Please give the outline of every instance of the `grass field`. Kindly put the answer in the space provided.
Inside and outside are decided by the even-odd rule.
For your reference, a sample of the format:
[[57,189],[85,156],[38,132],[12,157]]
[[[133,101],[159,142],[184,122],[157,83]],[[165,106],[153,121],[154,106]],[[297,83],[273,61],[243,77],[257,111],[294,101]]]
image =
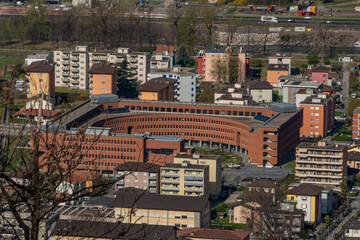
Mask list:
[[203,148],[196,148],[195,152],[200,154],[209,155],[218,155],[222,156],[222,165],[223,167],[227,167],[228,163],[238,163],[242,162],[242,158],[239,156],[235,154],[227,153],[229,152],[224,152],[220,150],[207,149]]

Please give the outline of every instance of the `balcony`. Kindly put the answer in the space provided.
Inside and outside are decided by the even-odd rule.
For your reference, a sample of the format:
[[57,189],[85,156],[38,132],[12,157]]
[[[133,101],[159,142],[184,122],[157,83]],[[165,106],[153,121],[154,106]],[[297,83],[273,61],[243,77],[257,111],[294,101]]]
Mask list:
[[62,81],[64,83],[69,83],[70,79],[68,78],[63,78]]
[[174,187],[161,187],[161,191],[164,191],[162,190],[167,191],[165,190],[172,191],[177,191],[178,193],[179,189],[180,188]]
[[62,75],[64,77],[69,77],[70,75],[70,73],[68,72],[63,72]]
[[131,57],[129,61],[132,63],[137,63],[138,59],[137,61],[137,58],[133,57]]
[[65,65],[69,65],[70,61],[68,60],[66,60],[61,62],[63,63],[61,64]]
[[74,85],[78,85],[79,83],[79,81],[75,80],[71,80],[70,83]]
[[79,67],[79,64],[78,63],[71,63],[71,67],[77,67],[75,68]]
[[124,58],[116,58],[115,61],[116,63],[120,63],[124,61]]
[[79,75],[77,74],[72,74],[71,77],[75,79],[78,79],[79,77]]
[[331,165],[337,165],[339,166],[344,164],[341,162],[334,162],[324,161],[308,160],[299,159],[299,161],[297,158],[296,163],[311,163],[319,165],[326,165],[324,164]]
[[179,184],[179,179],[173,179],[175,180],[169,179],[163,179],[165,180],[161,180],[162,185],[164,183]]
[[79,61],[79,57],[75,56],[72,56],[71,58],[71,62],[72,61],[78,62]]
[[65,71],[69,71],[71,69],[68,67],[63,67],[62,70]]
[[69,54],[63,54],[62,57],[63,60],[69,60],[70,57]]
[[202,193],[203,191],[202,187],[201,189],[194,188],[192,189],[184,189],[185,192],[189,192],[192,193],[193,192],[198,193]]
[[342,172],[342,169],[332,169],[322,168],[306,167],[297,167],[294,169],[299,170],[311,170],[321,172],[325,171],[338,172]]
[[342,176],[340,175],[327,175],[313,174],[309,173],[305,174],[296,173],[296,176],[299,177],[307,177],[322,178],[340,179],[342,179]]
[[156,174],[155,176],[150,175],[149,178],[149,180],[156,180],[157,178]]
[[105,55],[93,55],[92,60],[95,61],[106,61],[107,60],[107,56]]
[[344,157],[340,155],[327,154],[329,155],[319,154],[303,153],[298,153],[295,155],[298,155],[300,157],[315,157],[330,158],[334,158],[341,159]]
[[152,187],[156,187],[157,185],[157,183],[155,182],[149,182],[149,186]]
[[76,68],[72,68],[71,71],[71,72],[76,73],[80,72],[78,71],[80,70]]

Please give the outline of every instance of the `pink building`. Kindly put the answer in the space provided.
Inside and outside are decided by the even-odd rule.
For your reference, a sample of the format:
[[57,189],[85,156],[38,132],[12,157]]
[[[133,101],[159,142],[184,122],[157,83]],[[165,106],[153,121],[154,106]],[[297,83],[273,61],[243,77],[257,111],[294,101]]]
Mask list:
[[352,136],[353,140],[359,140],[360,138],[360,107],[358,107],[354,110],[353,114],[352,129]]
[[331,85],[331,83],[329,84],[329,81],[330,77],[329,77],[331,70],[331,68],[326,66],[319,66],[317,67],[312,69],[312,81],[318,82],[322,82],[324,85]]
[[159,178],[160,166],[155,164],[140,162],[128,162],[120,165],[115,168],[114,175],[117,180],[115,187],[115,191],[121,188],[133,187],[136,188],[146,190],[150,193],[159,194]]

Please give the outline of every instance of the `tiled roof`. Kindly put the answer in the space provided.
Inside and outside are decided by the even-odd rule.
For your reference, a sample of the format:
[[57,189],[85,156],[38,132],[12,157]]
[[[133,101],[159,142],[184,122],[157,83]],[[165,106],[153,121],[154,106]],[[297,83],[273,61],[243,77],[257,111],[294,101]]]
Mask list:
[[142,162],[128,162],[121,164],[114,169],[117,170],[128,171],[139,172],[157,172],[160,170],[160,166],[155,164],[148,163]]
[[170,226],[153,225],[141,224],[128,224],[120,222],[89,221],[69,220],[59,219],[53,231],[53,235],[59,236],[74,237],[97,239],[165,239],[170,239],[171,237],[175,237],[175,231],[174,227]]
[[360,152],[353,151],[349,151],[347,155],[348,161],[360,161]]
[[[19,116],[37,116],[39,113],[39,109],[21,109],[13,115],[14,117]],[[48,116],[53,117],[60,113],[60,111],[58,110],[50,110],[42,109],[42,116]]]
[[156,51],[158,53],[162,53],[166,51],[170,54],[173,54],[175,49],[175,47],[174,46],[170,46],[158,45]]
[[113,64],[103,62],[101,63],[97,63],[93,64],[90,70],[89,71],[90,74],[112,74],[117,71],[115,70],[117,69],[115,65]]
[[128,208],[132,208],[135,204],[137,208],[148,209],[176,210],[183,211],[189,211],[200,212],[210,207],[209,201],[207,197],[194,197],[186,196],[164,195],[160,195],[150,194],[145,191],[140,189],[130,188],[123,188],[115,192],[114,206],[117,207]]
[[287,190],[286,193],[289,194],[303,195],[312,196],[316,196],[321,193],[324,189],[324,187],[318,185],[306,183],[303,183],[299,185],[299,186],[292,189]]
[[258,82],[250,86],[251,89],[272,89],[272,85],[269,82],[265,81],[258,81]]
[[191,237],[191,239],[195,238],[210,239],[225,239],[229,240],[236,239],[238,240],[247,239],[251,233],[250,231],[242,230],[232,230],[216,229],[196,228],[191,228],[187,229],[184,229],[178,230],[177,235],[180,237]]
[[276,186],[275,182],[271,180],[265,179],[257,179],[259,180],[254,180],[249,186],[249,187],[253,187],[270,188],[275,188]]
[[39,61],[37,61],[30,64],[27,69],[27,72],[42,72],[47,73],[52,71],[55,67],[55,63],[53,62]]
[[331,70],[331,68],[329,67],[323,66],[319,66],[314,68],[313,67],[312,72],[328,72],[328,74]]
[[161,77],[157,78],[154,78],[141,85],[138,90],[138,91],[143,92],[158,92],[169,86],[177,81],[176,79],[164,78],[165,77]]
[[348,229],[360,229],[360,221],[356,220],[352,221],[345,225],[345,228]]

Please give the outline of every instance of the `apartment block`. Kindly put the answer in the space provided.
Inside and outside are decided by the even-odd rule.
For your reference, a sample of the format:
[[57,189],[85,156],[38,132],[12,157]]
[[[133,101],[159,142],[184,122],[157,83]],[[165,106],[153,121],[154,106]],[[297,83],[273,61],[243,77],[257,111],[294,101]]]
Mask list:
[[55,82],[54,78],[55,74],[54,75],[55,63],[53,62],[41,61],[37,61],[32,63],[28,66],[27,71],[29,75],[29,92],[26,104],[26,109],[39,109],[54,110],[55,104]]
[[281,64],[288,65],[288,75],[291,75],[291,60],[292,56],[291,53],[277,53],[269,55],[269,59],[268,63],[271,64]]
[[161,166],[149,163],[133,162],[129,162],[121,164],[115,168],[114,173],[115,179],[117,180],[115,184],[115,191],[121,188],[133,187],[136,188],[146,190],[150,193],[157,194],[159,193],[159,177],[160,167]]
[[322,87],[322,83],[315,82],[311,81],[308,81],[304,78],[295,78],[291,79],[290,77],[290,80],[286,80],[281,86],[283,101],[284,102],[292,104],[296,104],[297,107],[299,107],[300,102],[304,101],[306,98],[310,96],[315,94],[316,92],[320,92]]
[[274,87],[280,87],[280,81],[279,77],[289,75],[289,65],[287,64],[269,64],[267,68],[267,82],[268,82]]
[[138,89],[139,93],[139,97],[141,100],[160,101],[174,101],[174,84],[178,81],[174,79],[159,77],[161,78],[156,78],[152,79],[141,85]]
[[153,71],[148,74],[148,80],[161,77],[166,78],[174,79],[178,80],[174,83],[174,100],[182,102],[196,102],[197,84],[196,78],[196,74],[192,72],[189,68],[174,67],[174,69],[170,71],[160,70]]
[[328,132],[332,129],[335,123],[335,96],[331,95],[323,94],[319,94],[315,95],[308,96],[303,102],[300,103],[300,107],[303,108],[304,113],[303,114],[303,125],[300,129],[300,136],[311,137],[326,136]]
[[203,228],[210,227],[210,202],[207,197],[202,197],[176,196],[166,195],[150,194],[143,191],[143,190],[131,188],[125,188],[115,192],[116,196],[114,200],[115,216],[115,220],[124,223],[133,223],[155,225],[174,226],[181,229],[190,228]]
[[57,63],[55,69],[55,86],[60,87],[69,87],[72,89],[88,89],[89,85],[88,77],[89,63],[89,50],[87,46],[77,46],[75,50],[69,50],[71,49],[63,50],[58,50],[54,51],[54,61]]
[[209,187],[208,192],[210,196],[215,196],[215,197],[220,194],[221,190],[221,183],[222,179],[221,175],[222,163],[222,157],[217,155],[209,155],[191,154],[179,153],[181,154],[177,154],[174,158],[174,163],[180,164],[184,162],[187,162],[193,165],[204,165],[209,166]]
[[161,167],[160,174],[160,193],[163,194],[173,195],[194,196],[201,196],[208,195],[209,185],[209,167],[206,165],[192,165],[187,162],[183,162],[180,164],[168,163]]
[[247,64],[246,63],[246,53],[242,53],[241,48],[239,52],[232,51],[229,49],[205,49],[207,50],[202,50],[197,54],[198,62],[198,74],[201,74],[202,78],[202,81],[218,82],[219,81],[228,81],[228,79],[215,79],[218,77],[213,75],[214,62],[219,61],[228,66],[230,58],[231,58],[237,55],[238,60],[239,64],[238,66],[239,70],[238,75],[239,75],[238,82],[244,82],[245,80]]
[[118,64],[124,61],[127,61],[129,67],[134,75],[134,79],[138,80],[141,83],[146,82],[147,75],[150,70],[150,53],[137,52],[133,52],[128,48],[119,48],[114,51],[99,51],[91,52],[87,46],[77,46],[75,50],[69,49],[62,50],[62,49],[54,51],[54,61],[57,62],[55,69],[55,78],[56,80],[55,85],[59,87],[69,87],[72,89],[89,89],[89,70],[94,63],[108,62],[111,63]]
[[354,110],[352,120],[352,139],[355,140],[359,140],[360,138],[360,107],[358,107]]
[[172,69],[175,63],[175,56],[176,50],[174,46],[168,46],[158,45],[155,52],[153,54],[150,61],[150,68],[153,69]]
[[324,186],[335,185],[334,190],[336,191],[340,191],[340,184],[345,181],[345,177],[347,176],[347,146],[335,144],[328,144],[325,142],[321,141],[317,143],[301,142],[296,149],[296,177],[299,178],[301,183],[311,183]]
[[92,95],[111,94],[117,94],[117,76],[116,72],[117,68],[116,68],[115,64],[108,63],[102,62],[104,63],[97,63],[93,64],[89,71],[90,76],[89,80],[90,84],[90,94]]

